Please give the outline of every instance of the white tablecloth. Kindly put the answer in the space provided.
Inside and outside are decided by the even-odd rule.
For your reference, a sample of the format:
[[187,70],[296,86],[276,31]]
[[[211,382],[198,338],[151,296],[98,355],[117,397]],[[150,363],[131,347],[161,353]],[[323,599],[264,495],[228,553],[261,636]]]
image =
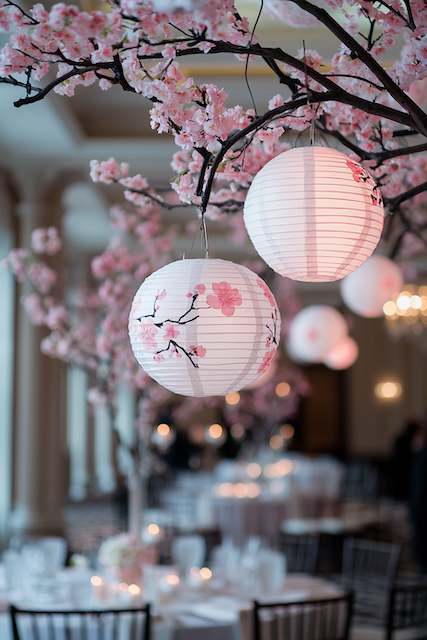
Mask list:
[[[218,640],[240,640],[239,616],[242,610],[249,609],[251,605],[250,598],[231,592],[220,593],[207,591],[196,594],[190,599],[186,597],[181,598],[177,590],[177,597],[158,607],[154,607],[153,640]],[[323,580],[301,575],[291,575],[286,578],[283,590],[266,598],[258,595],[259,600],[282,601],[299,601],[333,596],[340,592],[336,586]],[[3,601],[2,613],[0,613],[0,640],[12,640],[9,618],[6,612],[7,602]],[[42,636],[39,640],[46,640]]]
[[340,508],[337,500],[325,497],[315,496],[311,497],[296,494],[289,498],[278,497],[240,498],[216,497],[214,503],[215,519],[221,532],[224,537],[230,537],[237,545],[250,536],[258,536],[274,544],[280,532],[284,521],[288,518],[321,518],[335,516]]

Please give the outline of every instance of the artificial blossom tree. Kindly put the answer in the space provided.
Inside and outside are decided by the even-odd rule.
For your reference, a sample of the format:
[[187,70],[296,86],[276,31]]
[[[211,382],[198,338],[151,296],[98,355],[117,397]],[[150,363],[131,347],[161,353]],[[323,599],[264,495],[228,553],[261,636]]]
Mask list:
[[[1,0],[0,27],[11,35],[0,53],[0,82],[18,87],[23,93],[14,106],[27,108],[54,92],[69,97],[95,83],[102,90],[123,90],[151,103],[150,122],[155,132],[172,136],[177,148],[170,162],[175,175],[168,192],[153,188],[142,175],[129,175],[129,165],[112,160],[91,163],[91,178],[96,182],[122,185],[128,205],[112,209],[113,226],[137,240],[132,249],[123,237],[115,238],[105,252],[92,261],[94,282],[83,298],[65,305],[51,294],[56,274],[27,248],[14,251],[7,262],[20,280],[30,279],[36,291],[23,301],[32,320],[51,329],[42,346],[45,353],[88,368],[96,380],[90,400],[112,404],[118,380],[124,378],[143,393],[141,421],[145,421],[148,401],[154,411],[163,394],[138,368],[130,353],[127,340],[127,317],[132,292],[146,275],[169,260],[173,254],[173,231],[163,230],[161,211],[188,207],[199,213],[200,228],[207,242],[206,222],[213,218],[224,222],[237,243],[246,243],[241,213],[246,194],[255,174],[272,158],[291,146],[294,135],[312,126],[328,144],[342,146],[352,159],[361,161],[378,181],[386,205],[385,246],[393,259],[425,249],[427,225],[425,210],[427,186],[427,116],[422,107],[427,98],[427,7],[424,0],[327,0],[321,3],[304,0],[269,0],[265,8],[291,26],[321,26],[338,44],[332,60],[324,60],[318,52],[303,48],[296,56],[280,46],[264,46],[257,38],[256,27],[237,11],[232,0],[169,2],[130,0],[108,0],[89,13],[74,5],[61,3],[46,9],[41,3],[28,10],[12,0]],[[230,104],[224,89],[213,84],[200,84],[184,73],[179,62],[193,56],[227,54],[242,63],[242,83],[249,63],[255,60],[267,66],[277,81],[278,90],[261,110]],[[60,249],[60,240],[54,230],[37,230],[33,235],[33,253],[53,254]],[[394,45],[400,49],[397,59],[385,70],[384,54]],[[131,452],[136,468],[140,466],[138,448]]]

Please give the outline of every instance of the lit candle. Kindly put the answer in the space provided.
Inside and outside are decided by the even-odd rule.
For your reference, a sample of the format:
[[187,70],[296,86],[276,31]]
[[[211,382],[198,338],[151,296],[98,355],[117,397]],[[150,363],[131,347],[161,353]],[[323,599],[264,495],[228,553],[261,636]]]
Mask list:
[[212,573],[211,569],[210,569],[207,567],[202,567],[199,572],[200,577],[203,582],[209,582],[211,579],[213,574]]
[[180,583],[180,579],[178,575],[174,573],[170,573],[165,576],[165,591],[172,591],[176,589],[179,585]]
[[139,602],[141,599],[141,593],[142,593],[141,589],[138,585],[134,584],[130,584],[128,587],[128,592],[130,597],[133,602]]
[[153,543],[159,542],[163,536],[163,530],[158,524],[154,523],[150,523],[143,529],[143,541],[148,544]]
[[108,585],[104,579],[99,576],[95,575],[90,578],[90,580],[92,587],[92,594],[95,600],[100,601],[104,601],[108,598],[108,594],[109,590]]

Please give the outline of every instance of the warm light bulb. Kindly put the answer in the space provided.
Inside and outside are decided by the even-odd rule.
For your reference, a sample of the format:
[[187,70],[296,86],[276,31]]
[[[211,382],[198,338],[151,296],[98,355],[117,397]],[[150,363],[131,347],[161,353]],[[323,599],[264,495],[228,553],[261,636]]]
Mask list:
[[290,385],[286,382],[280,382],[276,385],[275,389],[275,393],[278,397],[283,398],[288,396],[291,390],[291,389]]
[[396,303],[398,310],[402,312],[406,311],[410,308],[411,304],[411,297],[408,293],[403,293],[398,296]]
[[163,437],[167,437],[170,434],[171,430],[169,425],[165,423],[162,423],[158,425],[156,430],[159,435]]
[[166,582],[171,586],[178,586],[180,582],[180,579],[178,575],[174,574],[168,574],[166,577]]
[[221,438],[223,434],[223,427],[220,425],[215,423],[210,426],[208,430],[208,435],[209,433],[210,438],[216,440]]
[[239,392],[231,392],[226,395],[225,398],[226,403],[231,406],[234,406],[238,404],[240,400],[240,396]]
[[396,381],[390,380],[386,380],[380,382],[376,384],[374,389],[376,397],[381,400],[397,400],[401,396],[402,392],[402,387],[400,383]]
[[103,583],[103,579],[99,576],[95,576],[97,575],[90,577],[90,581],[93,586],[101,586]]
[[129,593],[134,596],[139,595],[141,592],[141,590],[139,586],[135,584],[131,584],[128,588]]
[[383,309],[384,314],[389,317],[394,315],[396,312],[396,305],[394,301],[389,300],[384,304]]
[[200,570],[199,574],[202,580],[210,580],[212,577],[212,571],[207,567],[202,567]]
[[150,535],[154,536],[158,536],[160,533],[160,528],[157,524],[153,523],[151,523],[147,526],[147,530]]

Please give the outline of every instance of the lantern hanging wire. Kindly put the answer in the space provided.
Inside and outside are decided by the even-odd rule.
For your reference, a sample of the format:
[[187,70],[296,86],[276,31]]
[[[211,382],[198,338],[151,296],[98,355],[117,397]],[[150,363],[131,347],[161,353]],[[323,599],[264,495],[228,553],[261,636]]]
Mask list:
[[307,98],[307,105],[311,112],[311,118],[309,131],[310,137],[310,144],[313,146],[315,142],[315,121],[316,111],[310,101],[310,90],[309,86],[307,70],[306,53],[306,48],[305,41],[303,38],[303,51],[304,73],[304,80]]

